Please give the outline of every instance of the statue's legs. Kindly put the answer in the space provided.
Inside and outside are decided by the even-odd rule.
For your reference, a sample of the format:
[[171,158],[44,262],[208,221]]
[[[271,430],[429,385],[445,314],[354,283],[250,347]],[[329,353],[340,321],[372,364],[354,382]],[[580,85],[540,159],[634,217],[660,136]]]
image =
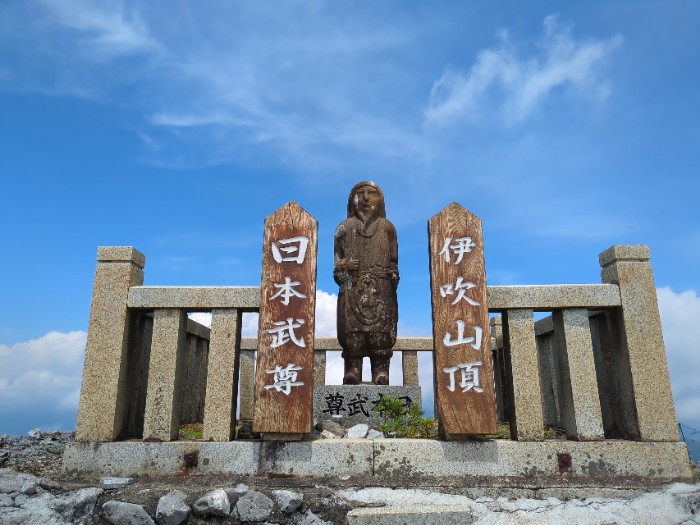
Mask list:
[[389,385],[389,370],[390,360],[393,354],[393,350],[391,350],[392,343],[390,335],[386,333],[370,333],[368,335],[370,350],[370,357],[372,377],[372,383],[376,385]]
[[373,384],[378,385],[389,385],[389,358],[383,358],[374,356],[370,358],[371,363],[372,379]]
[[355,332],[346,334],[345,341],[345,347],[341,355],[344,360],[344,371],[343,384],[349,385],[360,384],[362,376],[362,363],[364,355],[365,339],[364,334]]

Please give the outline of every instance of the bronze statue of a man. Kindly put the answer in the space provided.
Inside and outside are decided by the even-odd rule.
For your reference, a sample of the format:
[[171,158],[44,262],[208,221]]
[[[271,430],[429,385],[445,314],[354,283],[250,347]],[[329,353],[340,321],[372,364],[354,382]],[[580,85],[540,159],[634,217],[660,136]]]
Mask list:
[[397,237],[395,228],[386,218],[384,198],[382,191],[374,182],[364,181],[355,185],[350,192],[347,209],[347,219],[340,223],[336,230],[334,238],[334,279],[340,287],[338,299],[337,320],[337,332],[345,364],[343,384],[357,384],[361,382],[363,357],[370,357],[373,384],[384,385],[389,384],[389,362],[392,355],[397,333],[398,309],[396,290],[399,282]]

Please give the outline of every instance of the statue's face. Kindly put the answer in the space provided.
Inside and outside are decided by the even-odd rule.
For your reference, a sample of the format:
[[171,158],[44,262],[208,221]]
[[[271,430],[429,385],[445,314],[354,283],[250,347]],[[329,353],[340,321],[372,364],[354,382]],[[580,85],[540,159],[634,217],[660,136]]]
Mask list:
[[375,214],[382,198],[378,190],[372,186],[366,185],[368,186],[363,186],[356,190],[353,200],[356,215],[362,218],[370,217]]

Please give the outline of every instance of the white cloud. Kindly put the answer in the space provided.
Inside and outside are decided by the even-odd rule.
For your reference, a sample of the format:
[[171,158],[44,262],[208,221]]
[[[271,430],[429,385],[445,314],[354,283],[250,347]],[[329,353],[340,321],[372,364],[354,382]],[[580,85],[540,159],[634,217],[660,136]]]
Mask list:
[[[0,358],[2,362],[0,369],[0,414],[15,414],[11,417],[22,417],[26,422],[27,429],[51,421],[51,426],[69,429],[75,424],[75,415],[77,411],[86,339],[86,332],[75,331],[68,333],[51,332],[39,338],[10,346],[0,345]],[[12,425],[16,422],[4,420],[4,425]]]
[[700,365],[700,300],[695,290],[689,290],[678,293],[667,287],[657,289],[657,291],[668,363],[678,420],[694,427],[700,429],[700,382],[697,377],[697,372]]
[[316,295],[316,307],[315,332],[317,336],[336,336],[336,330],[337,295],[319,290]]
[[598,98],[604,98],[609,91],[608,85],[598,78],[598,71],[603,61],[622,40],[620,36],[605,40],[575,40],[571,35],[570,29],[559,25],[556,16],[548,16],[544,21],[545,33],[540,43],[539,52],[529,57],[521,57],[516,46],[510,42],[507,32],[503,31],[498,35],[501,41],[499,48],[481,50],[468,75],[449,67],[433,85],[425,117],[427,124],[444,124],[463,119],[474,120],[484,118],[495,110],[506,123],[517,123],[529,117],[556,88],[569,87],[578,97],[587,97],[594,93]]

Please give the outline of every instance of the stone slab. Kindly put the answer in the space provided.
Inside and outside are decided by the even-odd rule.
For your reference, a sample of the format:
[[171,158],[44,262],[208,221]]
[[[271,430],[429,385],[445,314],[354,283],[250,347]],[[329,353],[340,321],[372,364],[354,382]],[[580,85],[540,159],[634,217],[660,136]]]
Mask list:
[[253,475],[257,473],[259,460],[260,442],[191,442],[179,441],[156,443],[134,442],[92,443],[78,442],[67,445],[63,457],[63,471],[69,475],[93,474],[107,476],[170,475],[185,471],[184,455],[193,452],[197,452],[198,466],[195,470],[199,474],[227,473],[245,475]]
[[347,515],[347,525],[452,525],[456,524],[467,525],[473,523],[472,508],[468,505],[426,505],[419,507],[394,507],[360,508],[351,510]]
[[385,439],[375,441],[375,462],[374,475],[392,478],[406,477],[465,476],[501,476],[542,477],[561,476],[557,454],[571,454],[571,469],[566,472],[567,477],[597,478],[638,476],[653,479],[689,479],[690,470],[685,443],[654,443],[625,441],[581,442],[561,440],[548,440],[540,442],[521,442],[505,440],[462,442],[446,442],[431,440]]
[[409,398],[411,403],[422,405],[421,386],[350,385],[315,385],[313,400],[314,407],[313,416],[316,422],[326,419],[336,420],[345,426],[361,423],[365,423],[376,428],[384,420],[381,414],[372,410],[381,395],[393,395],[399,398]]
[[[364,479],[391,479],[395,486],[408,485],[434,478],[456,478],[472,476],[487,480],[494,476],[514,478],[520,480],[553,481],[567,479],[580,481],[646,479],[653,482],[692,479],[685,443],[620,441],[586,442],[551,440],[540,442],[523,442],[500,440],[449,442],[430,440],[389,439],[365,440],[331,439],[299,442],[266,442],[252,441],[214,442],[177,442],[147,443],[143,442],[73,443],[66,446],[63,461],[64,473],[71,476],[103,476],[172,475],[184,471],[184,453],[197,452],[198,465],[186,472],[191,475],[232,474],[236,475],[332,477],[360,476]],[[557,457],[559,453],[571,455],[571,470],[560,472]]]
[[261,443],[259,473],[267,475],[280,476],[326,476],[337,477],[360,476],[371,476],[373,471],[373,459],[374,451],[373,440],[363,439],[356,440],[344,439],[319,440],[290,442],[280,441],[266,441]]
[[146,309],[165,308],[181,308],[189,312],[200,311],[209,311],[215,308],[236,308],[246,311],[258,311],[260,299],[260,288],[255,286],[221,286],[203,287],[197,286],[189,287],[171,286],[132,286],[129,291],[127,303],[129,308],[142,308]]
[[616,285],[606,284],[581,284],[579,285],[549,285],[491,286],[487,287],[488,302],[490,311],[497,311],[512,308],[531,308],[536,311],[546,311],[554,309],[579,307],[598,308],[621,306],[619,289]]

